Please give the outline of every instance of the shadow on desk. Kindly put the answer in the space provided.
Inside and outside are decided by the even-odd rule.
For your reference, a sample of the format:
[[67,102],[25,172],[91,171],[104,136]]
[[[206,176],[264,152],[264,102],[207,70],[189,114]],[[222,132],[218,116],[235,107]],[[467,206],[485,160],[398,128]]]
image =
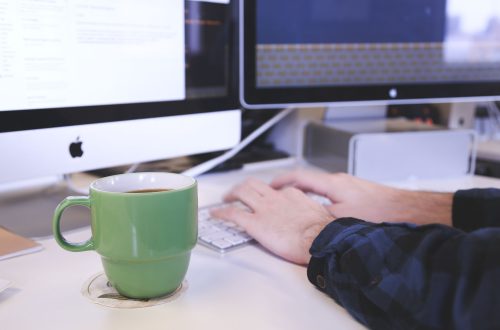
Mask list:
[[15,288],[9,287],[11,288],[8,288],[2,292],[0,294],[0,305],[5,301],[18,294],[21,292],[21,289]]
[[[71,190],[63,183],[37,189],[29,189],[15,192],[11,194],[0,194],[0,225],[19,235],[40,239],[52,236],[52,218],[57,205],[68,196],[80,195]],[[87,208],[80,206],[69,208],[61,225],[62,232],[66,232],[88,226],[90,225],[90,212]]]

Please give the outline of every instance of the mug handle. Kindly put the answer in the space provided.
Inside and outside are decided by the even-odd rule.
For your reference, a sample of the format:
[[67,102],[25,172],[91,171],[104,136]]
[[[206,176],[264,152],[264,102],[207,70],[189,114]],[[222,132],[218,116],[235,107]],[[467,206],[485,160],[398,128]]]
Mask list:
[[89,197],[79,197],[71,196],[66,198],[56,207],[55,212],[53,217],[52,226],[55,239],[60,246],[64,249],[73,252],[82,252],[87,251],[94,250],[94,242],[92,237],[87,241],[83,243],[72,244],[66,240],[63,236],[61,232],[60,225],[62,215],[65,209],[69,207],[77,205],[84,206],[90,209],[90,201]]

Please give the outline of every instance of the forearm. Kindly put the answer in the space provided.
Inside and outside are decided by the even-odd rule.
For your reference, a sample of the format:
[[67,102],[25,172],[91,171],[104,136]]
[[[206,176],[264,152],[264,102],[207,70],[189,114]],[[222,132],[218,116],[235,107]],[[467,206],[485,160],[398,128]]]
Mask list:
[[392,216],[385,220],[392,221],[397,221],[415,223],[419,225],[432,224],[441,224],[454,227],[469,232],[480,228],[491,227],[500,227],[500,189],[481,189],[459,190],[455,194],[449,193],[428,192],[394,189],[391,194],[388,194],[389,201],[392,208]]
[[420,225],[433,224],[452,225],[452,213],[453,193],[446,193],[419,191],[396,190],[394,194],[396,200],[391,204],[397,205],[396,210],[399,216],[397,221],[415,223]]
[[407,224],[374,224],[354,219],[344,218],[329,224],[320,234],[313,244],[311,251],[312,258],[307,271],[310,281],[333,298],[363,324],[375,329],[402,328],[498,328],[500,324],[500,314],[496,312],[497,302],[500,298],[500,288],[497,284],[500,273],[500,230],[485,230],[467,234],[457,229],[436,225],[418,227]]

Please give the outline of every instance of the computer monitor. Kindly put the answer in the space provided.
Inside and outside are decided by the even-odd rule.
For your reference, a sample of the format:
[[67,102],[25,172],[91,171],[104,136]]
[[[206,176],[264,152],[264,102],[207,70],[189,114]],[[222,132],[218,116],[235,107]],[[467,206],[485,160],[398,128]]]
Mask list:
[[500,3],[494,0],[480,0],[472,2],[467,0],[384,0],[244,0],[241,9],[241,86],[241,103],[249,108],[286,107],[292,105],[344,104],[371,105],[379,104],[445,102],[491,100],[500,98]]
[[125,1],[70,0],[65,2],[44,1],[0,2],[0,118],[0,183],[62,174],[132,163],[226,149],[238,143],[240,138],[240,112],[232,81],[233,14],[230,0],[204,1],[166,0]]
[[[50,234],[50,221],[55,205],[68,195],[76,193],[59,184],[55,190],[40,183],[55,182],[63,174],[232,148],[240,140],[241,120],[233,67],[236,35],[234,3],[229,0],[186,1],[182,0],[104,1],[100,0],[36,1],[0,1],[0,224],[22,234],[38,237]],[[71,229],[88,223],[87,210],[78,211],[63,224],[63,229]],[[41,185],[44,189],[32,188]]]

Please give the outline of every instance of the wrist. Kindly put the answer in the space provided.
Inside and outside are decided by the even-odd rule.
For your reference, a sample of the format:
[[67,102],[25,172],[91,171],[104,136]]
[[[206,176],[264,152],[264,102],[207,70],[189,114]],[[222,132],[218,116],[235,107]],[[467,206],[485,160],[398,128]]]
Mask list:
[[303,245],[304,256],[302,264],[308,264],[311,256],[310,252],[309,252],[314,241],[320,234],[324,230],[327,225],[333,221],[333,218],[329,221],[325,221],[313,224],[304,230],[302,243]]

